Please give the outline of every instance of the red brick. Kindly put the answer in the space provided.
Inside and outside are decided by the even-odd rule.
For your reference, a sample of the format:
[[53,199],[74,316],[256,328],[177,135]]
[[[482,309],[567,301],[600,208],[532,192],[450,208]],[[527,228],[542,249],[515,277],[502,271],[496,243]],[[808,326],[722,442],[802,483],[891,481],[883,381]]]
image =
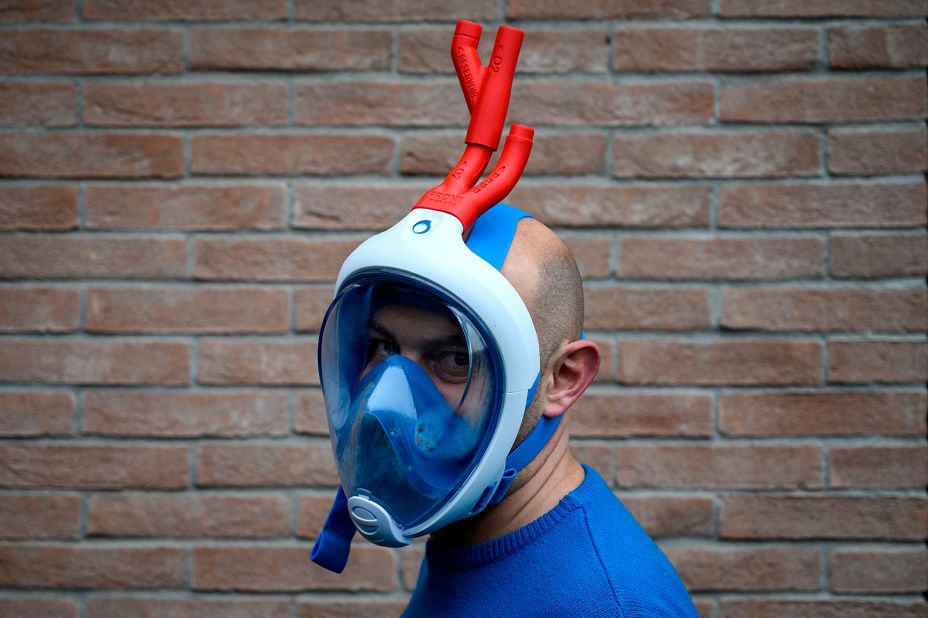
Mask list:
[[821,383],[822,361],[822,347],[818,342],[805,340],[737,340],[683,341],[645,339],[621,341],[619,352],[619,381],[628,384],[665,384],[796,385]]
[[718,236],[698,239],[669,237],[629,237],[621,240],[619,276],[623,278],[683,279],[767,279],[822,278],[825,261],[825,243],[818,237],[777,236],[747,237]]
[[317,538],[321,530],[322,526],[328,515],[333,503],[334,495],[324,494],[320,495],[308,495],[300,496],[297,500],[297,536],[303,538]]
[[614,359],[616,355],[616,346],[614,340],[595,337],[590,337],[590,340],[600,349],[601,361],[599,370],[593,382],[602,383],[608,383],[615,382],[616,378],[615,364]]
[[[0,22],[7,23],[46,22],[69,23],[74,21],[75,11],[73,0],[7,0],[0,11]],[[61,610],[66,613],[72,610]],[[8,615],[0,612],[4,616]]]
[[922,497],[880,496],[732,495],[722,497],[723,504],[720,534],[722,538],[747,539],[873,539],[921,541],[926,534],[926,502]]
[[269,20],[279,20],[288,18],[287,0],[210,0],[193,3],[178,3],[168,0],[86,0],[83,5],[83,17],[88,20],[123,21],[156,20],[180,21]]
[[558,234],[568,247],[577,264],[582,279],[597,278],[604,278],[610,275],[612,269],[610,263],[613,243],[611,236],[605,236],[588,234],[569,233],[567,234]]
[[613,176],[627,178],[670,178],[815,176],[820,174],[819,156],[820,140],[817,134],[803,131],[733,131],[721,132],[717,130],[711,133],[671,133],[619,135],[613,143]]
[[159,588],[180,588],[184,586],[186,550],[179,548],[141,547],[122,547],[118,548],[62,545],[14,545],[0,547],[0,562],[5,568],[0,571],[0,584],[16,588],[48,588],[103,589],[123,588],[134,589]]
[[831,274],[836,277],[894,277],[917,276],[924,277],[928,272],[928,239],[921,233],[916,235],[886,234],[833,234],[830,241],[831,263]]
[[145,617],[168,616],[172,618],[206,618],[210,616],[222,616],[228,618],[291,618],[290,601],[283,599],[246,599],[238,598],[231,600],[205,598],[183,599],[166,598],[122,597],[104,596],[106,597],[89,597],[86,601],[86,618],[123,618],[129,616]]
[[665,547],[664,552],[677,569],[689,591],[766,591],[783,590],[814,591],[820,588],[820,551],[813,548],[761,547],[731,547],[711,546],[679,546]]
[[0,445],[0,484],[10,487],[24,487],[92,489],[114,489],[135,488],[158,489],[178,489],[187,486],[187,449],[183,446],[136,446],[54,444],[30,445]]
[[813,28],[769,28],[728,26],[723,28],[694,28],[668,27],[616,28],[613,37],[613,65],[616,70],[635,72],[670,71],[764,71],[808,70],[813,67],[819,55],[818,32]]
[[282,287],[228,287],[197,285],[196,286],[145,288],[89,288],[85,328],[92,332],[115,333],[278,333],[288,331],[290,306],[288,290]]
[[900,130],[851,129],[832,129],[829,133],[829,169],[832,173],[840,175],[873,175],[924,172],[926,168],[926,132],[924,126]]
[[336,486],[338,482],[331,446],[328,440],[297,445],[265,443],[233,444],[204,444],[199,447],[198,477],[197,484],[201,487],[221,486],[226,487],[281,487]]
[[[439,0],[419,0],[415,2],[400,0],[356,0],[349,5],[336,2],[318,2],[314,0],[295,0],[295,18],[299,20],[333,22],[393,22],[439,20],[444,21],[449,19],[448,4]],[[466,15],[468,19],[476,21],[490,21],[498,18],[499,10],[496,0],[463,0],[454,6],[455,14]]]
[[386,70],[390,68],[393,39],[392,33],[385,29],[346,29],[296,30],[279,27],[269,28],[211,28],[191,28],[190,35],[190,65],[191,69],[327,71],[362,70]]
[[516,205],[521,205],[534,214],[543,222],[550,226],[581,227],[615,226],[620,227],[707,227],[709,223],[709,192],[706,186],[652,185],[633,186],[613,185],[563,185],[522,183],[507,201]]
[[156,127],[163,126],[201,126],[282,125],[287,123],[288,89],[284,81],[262,81],[248,82],[227,82],[197,83],[193,82],[171,83],[161,81],[145,83],[87,83],[84,92],[85,99],[84,118],[87,125]]
[[425,553],[424,549],[425,543],[413,543],[412,545],[404,549],[400,554],[403,560],[401,576],[405,589],[411,591],[415,589],[418,580],[419,572]]
[[[79,612],[76,602],[70,599],[47,597],[27,597],[17,596],[0,599],[0,615],[4,618],[40,617],[45,618],[78,618]],[[0,17],[4,16],[0,12]]]
[[830,448],[830,486],[845,488],[869,487],[884,488],[903,487],[922,488],[928,485],[928,450],[923,444],[910,446],[872,446],[846,447],[834,446]]
[[156,392],[113,390],[90,390],[85,393],[83,427],[84,433],[114,436],[153,436],[176,437],[287,435],[289,427],[288,397],[285,392],[268,391],[204,392]]
[[[722,601],[725,618],[924,618],[927,606],[924,601],[838,600],[823,598],[816,598],[807,600],[751,599],[726,599]],[[816,3],[805,3],[806,6],[814,6]]]
[[627,444],[617,446],[618,474],[618,487],[703,488],[752,489],[816,488],[822,487],[822,466],[821,447],[812,445],[717,445],[697,444],[691,445]]
[[135,341],[120,339],[40,340],[12,339],[0,340],[0,381],[75,384],[106,384],[137,385],[141,384],[182,385],[189,382],[189,351],[186,343],[171,341]]
[[928,344],[923,342],[887,341],[830,341],[828,345],[829,355],[828,381],[832,383],[923,383],[928,381]]
[[316,345],[314,341],[303,339],[280,340],[274,339],[202,339],[198,347],[198,383],[235,385],[246,384],[271,385],[319,385],[316,364]]
[[260,281],[314,281],[323,282],[334,281],[344,260],[364,238],[356,236],[346,237],[315,237],[293,236],[289,237],[260,237],[248,238],[226,237],[199,237],[197,244],[197,259],[194,273],[197,279],[210,279]]
[[191,171],[196,174],[221,175],[328,175],[372,173],[383,174],[391,171],[394,148],[393,140],[389,137],[369,135],[285,135],[271,134],[225,135],[208,134],[193,136]]
[[570,450],[580,464],[594,468],[611,486],[614,478],[614,449],[611,443],[598,441],[578,440],[571,439],[569,445]]
[[[602,173],[605,163],[605,138],[601,135],[582,133],[563,133],[549,134],[541,133],[535,135],[531,154],[524,175],[551,175],[564,176]],[[444,176],[453,169],[464,149],[462,132],[434,131],[420,131],[404,135],[401,150],[401,173],[418,175],[427,174]],[[486,169],[492,170],[499,158],[494,155]]]
[[668,2],[654,2],[650,0],[581,0],[568,4],[554,0],[509,0],[508,5],[508,17],[512,19],[607,19],[611,18],[628,19],[690,19],[710,16],[711,10],[709,0],[675,0]]
[[731,184],[721,187],[719,194],[720,210],[720,226],[725,227],[750,227],[773,228],[793,227],[808,228],[839,227],[889,227],[922,226],[926,225],[926,191],[924,182],[900,184],[876,184],[843,182],[823,184]]
[[436,182],[395,185],[382,185],[334,184],[330,182],[297,183],[294,193],[294,211],[292,226],[296,228],[331,229],[369,229],[382,230],[392,225],[406,215],[418,199]]
[[45,230],[64,230],[73,229],[77,224],[77,188],[73,185],[56,185],[54,186],[8,186],[0,188],[0,229],[7,230],[19,229],[32,231]]
[[296,330],[302,332],[310,331],[314,332],[320,329],[326,311],[333,298],[334,292],[331,286],[324,287],[310,287],[297,289],[294,296],[296,323]]
[[704,329],[710,326],[710,302],[708,291],[703,288],[637,288],[588,286],[585,291],[585,310],[584,327],[591,329],[614,330],[685,330]]
[[76,92],[73,84],[37,83],[9,83],[0,85],[0,125],[73,126],[77,121]]
[[0,538],[7,539],[75,539],[79,533],[80,497],[73,494],[25,494],[5,493],[0,504]]
[[181,176],[183,169],[183,158],[181,137],[167,135],[103,133],[80,132],[76,133],[49,133],[0,134],[0,176],[25,177],[62,177],[66,178],[87,177],[110,178],[169,178]]
[[836,331],[857,330],[895,332],[924,332],[928,326],[928,296],[924,287],[916,289],[844,288],[817,288],[757,287],[753,288],[731,288],[723,290],[722,298],[723,308],[721,322],[724,328],[777,331],[784,330],[813,331]]
[[882,121],[920,119],[926,116],[925,77],[877,77],[855,78],[832,77],[780,80],[773,82],[746,82],[723,86],[720,97],[720,117],[723,121],[762,122],[789,122],[806,123]]
[[848,69],[896,68],[911,68],[922,67],[928,64],[928,42],[924,23],[918,24],[836,26],[828,29],[829,59],[833,68]]
[[7,278],[31,278],[35,279],[56,278],[173,278],[186,276],[187,248],[186,240],[178,236],[144,237],[84,235],[51,235],[5,236],[0,239],[0,276]]
[[290,534],[290,499],[283,495],[259,495],[233,496],[206,494],[174,493],[161,494],[120,492],[94,495],[89,499],[87,534],[94,536],[139,537],[167,537],[186,538],[190,537],[251,538],[280,537]]
[[[518,74],[603,73],[608,70],[609,38],[607,30],[603,28],[561,29],[555,30],[526,27],[519,25],[526,31],[518,61]],[[405,28],[401,32],[399,71],[411,73],[455,73],[448,49],[453,30],[450,26]],[[479,49],[481,59],[488,59],[495,36],[492,28],[486,28],[481,39]]]
[[313,125],[363,125],[410,126],[465,125],[468,117],[465,104],[457,81],[443,80],[396,83],[377,81],[353,81],[297,83],[295,90],[296,107],[295,119],[298,124]]
[[306,389],[301,391],[297,397],[295,426],[296,432],[327,436],[329,433],[324,402],[321,391],[316,389]]
[[125,229],[207,231],[274,230],[284,229],[286,220],[286,196],[284,187],[275,185],[199,185],[177,184],[150,186],[131,184],[91,184],[85,188],[85,226],[94,229]]
[[42,392],[36,391],[20,392],[0,391],[0,436],[54,436],[73,435],[75,427],[75,398],[70,392]]
[[920,0],[818,0],[811,2],[800,0],[721,0],[719,15],[726,17],[744,16],[785,18],[791,17],[924,17],[924,3]]
[[81,30],[42,29],[8,30],[0,41],[0,73],[17,74],[44,74],[67,73],[91,74],[134,73],[179,73],[183,65],[182,33],[176,30],[156,29],[94,29]]
[[861,594],[904,592],[921,593],[928,588],[928,554],[923,546],[917,549],[901,548],[886,548],[867,550],[837,550],[830,553],[829,568],[832,591],[838,593]]
[[54,287],[2,287],[0,291],[0,330],[9,332],[24,331],[55,332],[67,332],[76,330],[78,326],[80,301],[79,290]]
[[877,392],[856,392],[784,393],[723,393],[719,405],[719,427],[724,434],[735,436],[790,436],[835,435],[839,436],[872,435],[906,436],[923,434],[926,428],[924,412],[928,401],[923,393]]
[[610,394],[597,392],[585,394],[572,408],[571,419],[571,435],[593,437],[666,436],[709,436],[712,432],[712,401],[710,395],[698,394],[672,394],[632,393]]
[[332,600],[324,598],[309,600],[299,600],[297,606],[297,618],[345,618],[367,616],[375,616],[387,618],[399,618],[407,605],[405,601],[374,600],[366,601],[354,601]]
[[651,537],[695,536],[702,537],[713,536],[714,502],[711,497],[694,497],[655,495],[642,496],[635,494],[623,495],[620,491],[619,498]]
[[697,615],[701,618],[716,618],[719,616],[716,605],[716,600],[712,598],[699,598],[697,597],[692,599]]
[[[570,185],[543,183],[537,184],[527,181],[520,184],[505,201],[530,211],[547,225],[573,227],[621,226],[626,227],[707,227],[709,223],[709,189],[703,186],[654,185],[639,187],[616,185]],[[384,229],[404,216],[429,187],[427,183],[392,185],[333,185],[329,183],[309,183],[296,186],[294,226],[322,229]]]
[[396,559],[390,549],[366,545],[353,548],[344,573],[333,573],[307,561],[306,547],[196,547],[193,551],[193,590],[293,592],[307,590],[330,590],[387,592],[396,589]]
[[703,81],[654,83],[614,84],[590,81],[566,81],[527,80],[516,83],[512,96],[510,121],[536,126],[551,125],[574,126],[673,126],[710,123],[713,114],[714,87],[711,82]]

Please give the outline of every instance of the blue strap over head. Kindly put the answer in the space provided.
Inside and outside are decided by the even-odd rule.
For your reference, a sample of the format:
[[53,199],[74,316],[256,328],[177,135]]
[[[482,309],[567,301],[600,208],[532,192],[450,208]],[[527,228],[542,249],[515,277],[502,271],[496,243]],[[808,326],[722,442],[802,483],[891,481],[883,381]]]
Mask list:
[[[493,207],[478,218],[472,228],[466,244],[470,250],[495,268],[500,270],[511,245],[519,221],[532,215],[514,207],[501,203]],[[334,572],[341,573],[346,565],[351,541],[357,531],[348,511],[347,501],[343,489],[339,487],[334,503],[310,555],[312,561]],[[542,416],[535,428],[507,457],[503,476],[498,483],[487,488],[471,514],[476,514],[488,505],[496,504],[503,499],[519,470],[532,461],[548,442],[558,426],[562,417],[551,418]],[[540,377],[540,372],[527,395],[526,411],[534,398]]]

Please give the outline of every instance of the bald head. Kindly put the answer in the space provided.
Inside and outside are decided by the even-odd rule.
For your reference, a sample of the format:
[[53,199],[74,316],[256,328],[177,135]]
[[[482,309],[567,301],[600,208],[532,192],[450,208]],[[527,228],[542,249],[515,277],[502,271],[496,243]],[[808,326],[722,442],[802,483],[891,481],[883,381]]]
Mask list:
[[[574,258],[567,246],[553,231],[535,219],[526,218],[520,221],[514,239],[501,269],[502,273],[520,295],[528,308],[538,334],[542,372],[546,369],[553,353],[565,343],[579,339],[582,330],[583,312],[583,295],[580,275]],[[536,401],[526,414],[516,441],[517,445],[536,424],[542,412]]]

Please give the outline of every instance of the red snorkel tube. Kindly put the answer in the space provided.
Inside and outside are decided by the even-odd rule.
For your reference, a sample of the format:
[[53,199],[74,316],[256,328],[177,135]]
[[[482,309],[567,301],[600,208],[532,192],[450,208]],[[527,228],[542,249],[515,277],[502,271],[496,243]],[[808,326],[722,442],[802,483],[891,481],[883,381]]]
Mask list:
[[518,124],[511,125],[499,161],[492,171],[478,184],[492,154],[498,147],[509,104],[513,78],[524,34],[522,30],[500,25],[488,66],[482,66],[477,49],[482,29],[481,25],[461,19],[457,24],[451,47],[452,58],[471,117],[465,140],[466,147],[459,161],[443,182],[426,193],[412,208],[424,208],[448,213],[461,220],[465,235],[478,217],[509,194],[524,171],[532,146],[533,128]]

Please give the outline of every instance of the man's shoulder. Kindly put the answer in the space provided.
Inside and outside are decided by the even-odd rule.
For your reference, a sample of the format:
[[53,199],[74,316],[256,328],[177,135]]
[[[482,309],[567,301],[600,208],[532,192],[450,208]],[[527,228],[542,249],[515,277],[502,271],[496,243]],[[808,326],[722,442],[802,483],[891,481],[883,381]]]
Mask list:
[[584,526],[599,567],[614,594],[622,616],[695,616],[695,611],[687,591],[676,571],[656,544],[596,472],[588,468],[588,474],[594,474],[590,496],[580,507]]

